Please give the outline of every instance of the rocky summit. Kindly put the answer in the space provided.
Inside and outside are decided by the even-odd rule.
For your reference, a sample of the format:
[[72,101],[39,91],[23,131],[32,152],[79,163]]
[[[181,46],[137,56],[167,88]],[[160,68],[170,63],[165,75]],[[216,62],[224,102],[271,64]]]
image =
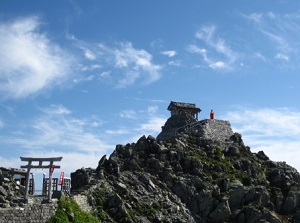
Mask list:
[[86,197],[92,213],[97,215],[101,222],[139,222],[143,223],[156,222],[184,222],[188,223],[231,222],[245,223],[266,222],[276,223],[285,222],[300,223],[300,175],[295,169],[284,162],[274,162],[262,151],[254,154],[249,147],[244,145],[241,134],[233,132],[228,121],[211,119],[199,121],[186,114],[171,116],[162,128],[162,132],[157,137],[149,136],[143,136],[135,143],[129,143],[125,145],[117,145],[110,157],[102,156],[96,169],[88,168],[79,169],[71,174],[73,192]]

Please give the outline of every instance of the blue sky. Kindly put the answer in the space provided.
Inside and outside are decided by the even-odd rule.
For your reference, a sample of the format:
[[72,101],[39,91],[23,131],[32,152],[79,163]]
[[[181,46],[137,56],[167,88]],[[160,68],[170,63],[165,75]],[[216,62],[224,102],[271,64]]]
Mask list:
[[234,131],[241,133],[245,142],[254,153],[262,149],[273,160],[286,162],[299,170],[300,140],[300,103],[298,99],[300,86],[300,1],[269,1],[265,0],[241,1],[192,0],[188,1],[140,1],[136,0],[120,1],[109,0],[89,1],[36,1],[0,0],[0,166],[17,167],[21,165],[20,156],[42,157],[47,156],[63,156],[60,169],[68,173],[82,167],[96,167],[102,155],[111,153],[116,145],[134,142],[143,135],[157,135],[170,114],[166,109],[171,100],[195,103],[201,108],[200,119],[208,118],[210,109],[214,109],[217,119],[229,120]]

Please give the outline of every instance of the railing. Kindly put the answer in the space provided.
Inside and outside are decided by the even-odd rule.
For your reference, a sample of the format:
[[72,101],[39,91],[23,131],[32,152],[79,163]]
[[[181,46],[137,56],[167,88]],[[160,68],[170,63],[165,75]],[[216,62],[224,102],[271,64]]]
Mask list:
[[192,123],[189,123],[181,127],[174,129],[174,134],[177,135],[178,135],[179,130],[183,129],[185,131],[190,132],[200,125],[200,122],[198,121],[196,121]]

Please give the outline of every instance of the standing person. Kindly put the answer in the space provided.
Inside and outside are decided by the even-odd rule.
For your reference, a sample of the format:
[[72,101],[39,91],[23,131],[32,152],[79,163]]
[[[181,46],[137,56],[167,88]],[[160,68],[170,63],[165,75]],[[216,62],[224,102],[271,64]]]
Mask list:
[[211,110],[210,115],[210,119],[214,119],[214,114],[213,110]]

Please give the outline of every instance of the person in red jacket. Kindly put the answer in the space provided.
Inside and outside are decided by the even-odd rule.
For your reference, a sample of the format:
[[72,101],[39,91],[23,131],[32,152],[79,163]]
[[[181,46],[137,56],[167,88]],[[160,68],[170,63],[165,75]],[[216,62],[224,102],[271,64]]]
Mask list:
[[214,110],[211,110],[210,115],[210,119],[214,119],[214,115],[215,115],[213,111]]

